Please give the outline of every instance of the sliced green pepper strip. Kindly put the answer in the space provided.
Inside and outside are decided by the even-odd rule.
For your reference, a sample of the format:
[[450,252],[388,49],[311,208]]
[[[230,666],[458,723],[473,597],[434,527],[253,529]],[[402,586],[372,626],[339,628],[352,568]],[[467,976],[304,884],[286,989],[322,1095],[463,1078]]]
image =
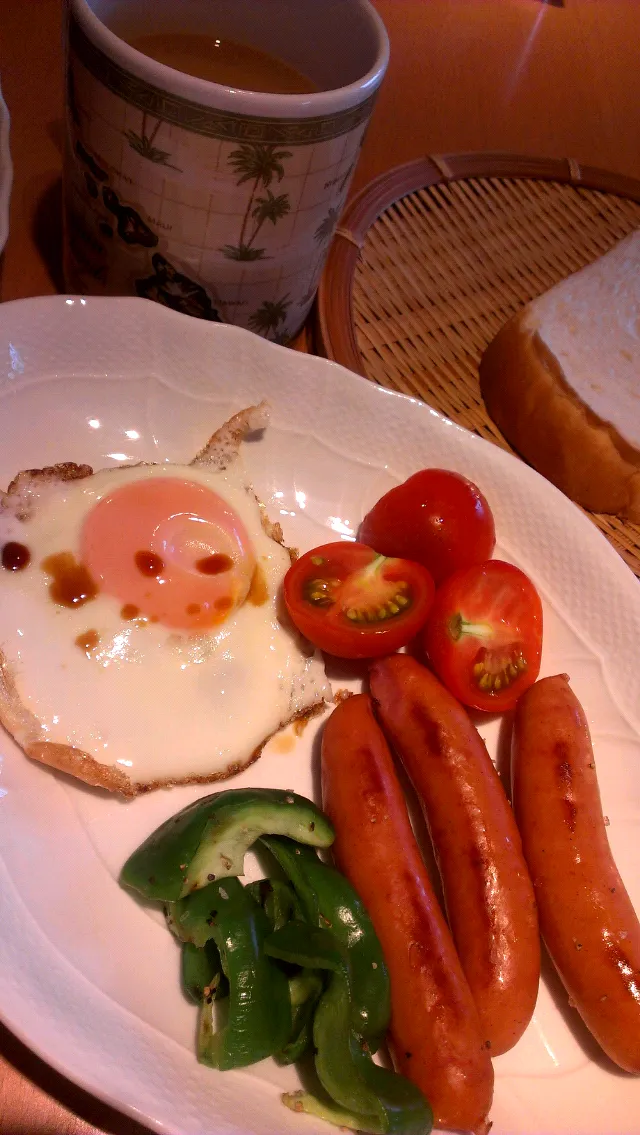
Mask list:
[[286,835],[305,844],[326,848],[333,842],[334,832],[329,820],[311,801],[286,790],[259,788],[221,791],[197,801],[166,821],[147,838],[129,858],[122,869],[120,881],[148,898],[164,901],[175,901],[215,880],[243,874],[245,852],[264,833]]
[[349,950],[352,979],[353,1030],[368,1041],[371,1051],[376,1051],[388,1027],[390,1015],[390,993],[388,973],[380,944],[366,909],[348,880],[337,870],[321,861],[314,850],[283,837],[264,835],[261,841],[275,857],[294,887],[306,919],[311,925],[331,930],[336,939]]
[[300,923],[290,923],[270,936],[264,946],[268,953],[283,960],[329,969],[332,973],[327,987],[321,996],[314,1016],[313,1039],[316,1050],[315,1064],[320,1083],[334,1103],[328,1104],[306,1093],[295,1093],[283,1096],[283,1101],[294,1110],[307,1111],[345,1126],[379,1135],[427,1135],[432,1129],[433,1119],[430,1107],[417,1087],[400,1075],[374,1065],[367,1045],[353,1032],[351,1005],[351,976],[348,950],[336,941],[332,933]]
[[316,1006],[324,986],[321,974],[314,969],[307,969],[289,979],[289,987],[292,1012],[292,1028],[290,1037],[286,1045],[276,1055],[276,1060],[282,1064],[291,1064],[296,1062],[311,1049],[313,1038],[313,1019]]
[[429,1102],[416,1085],[400,1074],[375,1064],[369,1054],[352,1034],[351,1039],[351,1051],[354,1064],[370,1090],[375,1093],[385,1114],[385,1135],[429,1135],[433,1127],[433,1114]]
[[201,949],[212,939],[218,948],[223,971],[229,983],[227,1024],[216,1032],[214,1026],[213,994],[206,996],[201,1007],[198,1046],[198,1056],[201,1061],[221,1070],[246,1066],[278,1052],[289,1040],[292,1024],[288,980],[281,967],[264,953],[264,941],[271,931],[269,920],[261,908],[236,878],[230,878],[212,884],[175,904],[173,908],[174,922],[184,939]]
[[351,1021],[350,973],[347,949],[331,932],[299,922],[291,922],[265,940],[265,950],[271,956],[287,962],[309,967],[327,969],[331,974],[327,987],[320,998],[314,1017],[313,1036],[316,1052],[315,1063],[320,1082],[336,1103],[362,1116],[376,1114],[377,1104],[361,1078],[354,1073],[349,1044]]
[[281,1100],[291,1111],[312,1115],[337,1127],[358,1130],[366,1130],[366,1119],[336,1105],[327,1094],[324,1099],[302,1090],[282,1094]]
[[281,880],[260,879],[246,885],[253,898],[264,908],[274,930],[280,929],[291,918],[301,920],[303,916],[301,907],[295,892],[291,886]]
[[[291,1064],[300,1059],[312,1046],[313,1013],[323,987],[322,976],[318,970],[306,969],[289,977],[289,986],[292,1015],[292,1031],[287,1043],[275,1058],[280,1064]],[[302,920],[303,916],[301,907],[295,891],[289,884],[277,879],[263,879],[248,884],[247,889],[263,908],[274,930],[278,930],[290,920]]]
[[228,994],[228,983],[223,973],[218,949],[214,941],[210,939],[203,948],[198,948],[190,942],[183,942],[181,957],[181,976],[183,989],[192,1000],[199,1004],[208,996],[218,999]]
[[[220,900],[220,886],[228,881],[221,881],[220,884],[212,884],[195,892],[176,902],[165,904],[165,916],[175,936],[183,942],[188,942],[201,949],[211,940],[217,943],[217,929],[215,923],[219,908],[224,900]],[[236,883],[244,890],[237,880],[233,880],[229,887],[223,886],[224,895],[231,894],[235,896],[237,891]]]
[[348,954],[344,944],[339,941],[333,932],[299,921],[290,921],[285,926],[269,935],[264,944],[264,949],[268,956],[308,969],[319,969],[340,972],[349,968]]
[[[310,1114],[335,1126],[360,1131],[371,1131],[367,1118],[335,1105],[327,1095],[323,1100],[308,1092],[300,1090],[290,1093],[284,1093],[281,1098],[283,1103],[294,1112]],[[393,1125],[387,1128],[387,1135],[429,1135],[433,1128],[429,1106],[425,1099],[426,1113],[423,1119],[418,1113],[405,1119],[403,1114],[394,1112]]]

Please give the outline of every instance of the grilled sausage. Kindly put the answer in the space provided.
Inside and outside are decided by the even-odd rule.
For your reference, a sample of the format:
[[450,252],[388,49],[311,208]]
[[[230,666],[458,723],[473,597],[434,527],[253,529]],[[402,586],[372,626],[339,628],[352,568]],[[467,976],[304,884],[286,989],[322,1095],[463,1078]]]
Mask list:
[[370,674],[371,695],[384,730],[414,786],[427,822],[441,876],[448,919],[456,948],[479,1012],[484,1037],[490,1041],[491,1055],[502,1054],[515,1044],[530,1021],[535,1006],[540,976],[540,942],[534,895],[513,813],[482,739],[464,709],[431,672],[408,655],[396,655],[373,663]]
[[516,710],[512,752],[512,768],[514,808],[537,898],[542,936],[570,998],[598,1043],[613,1061],[627,1071],[640,1074],[640,924],[613,859],[607,837],[588,726],[583,709],[570,688],[566,674],[540,680],[521,697]]
[[334,847],[337,863],[363,899],[379,937],[390,974],[391,994],[390,1046],[396,1067],[423,1090],[432,1107],[436,1125],[485,1135],[493,1088],[493,1071],[473,1000],[414,836],[388,745],[374,718],[369,696],[359,694],[339,704],[326,724],[322,741],[322,803],[337,832]]

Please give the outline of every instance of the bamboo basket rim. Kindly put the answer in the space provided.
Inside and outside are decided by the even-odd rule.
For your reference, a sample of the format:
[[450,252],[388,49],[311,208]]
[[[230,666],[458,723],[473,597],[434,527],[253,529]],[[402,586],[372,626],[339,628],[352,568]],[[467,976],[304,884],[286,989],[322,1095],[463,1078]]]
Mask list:
[[326,357],[366,376],[356,337],[351,308],[353,280],[360,252],[369,229],[382,213],[400,198],[424,188],[464,179],[497,177],[551,181],[612,194],[640,202],[640,180],[595,167],[582,165],[572,158],[554,159],[496,151],[472,151],[432,155],[410,161],[382,173],[361,189],[347,206],[334,235],[318,290],[316,317],[319,344]]

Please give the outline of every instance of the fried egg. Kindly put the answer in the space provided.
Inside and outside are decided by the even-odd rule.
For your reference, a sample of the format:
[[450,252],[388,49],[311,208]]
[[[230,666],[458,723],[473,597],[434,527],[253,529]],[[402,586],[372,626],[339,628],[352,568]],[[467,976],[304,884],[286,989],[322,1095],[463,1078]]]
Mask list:
[[279,595],[291,558],[252,490],[239,453],[240,439],[256,423],[255,412],[244,411],[222,427],[191,465],[134,465],[93,472],[89,467],[68,465],[20,474],[0,500],[0,718],[28,755],[90,782],[130,795],[161,785],[209,781],[231,776],[258,756],[265,741],[290,720],[321,705],[330,694],[322,665],[288,622]]

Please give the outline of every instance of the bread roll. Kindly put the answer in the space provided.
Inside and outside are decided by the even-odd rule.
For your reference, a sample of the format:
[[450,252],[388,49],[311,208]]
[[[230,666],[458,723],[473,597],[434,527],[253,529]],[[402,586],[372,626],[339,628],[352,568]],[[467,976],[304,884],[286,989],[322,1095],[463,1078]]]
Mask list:
[[528,462],[583,507],[640,522],[640,229],[618,243],[610,252],[532,301],[500,330],[485,352],[480,365],[480,387],[489,414],[512,445]]

